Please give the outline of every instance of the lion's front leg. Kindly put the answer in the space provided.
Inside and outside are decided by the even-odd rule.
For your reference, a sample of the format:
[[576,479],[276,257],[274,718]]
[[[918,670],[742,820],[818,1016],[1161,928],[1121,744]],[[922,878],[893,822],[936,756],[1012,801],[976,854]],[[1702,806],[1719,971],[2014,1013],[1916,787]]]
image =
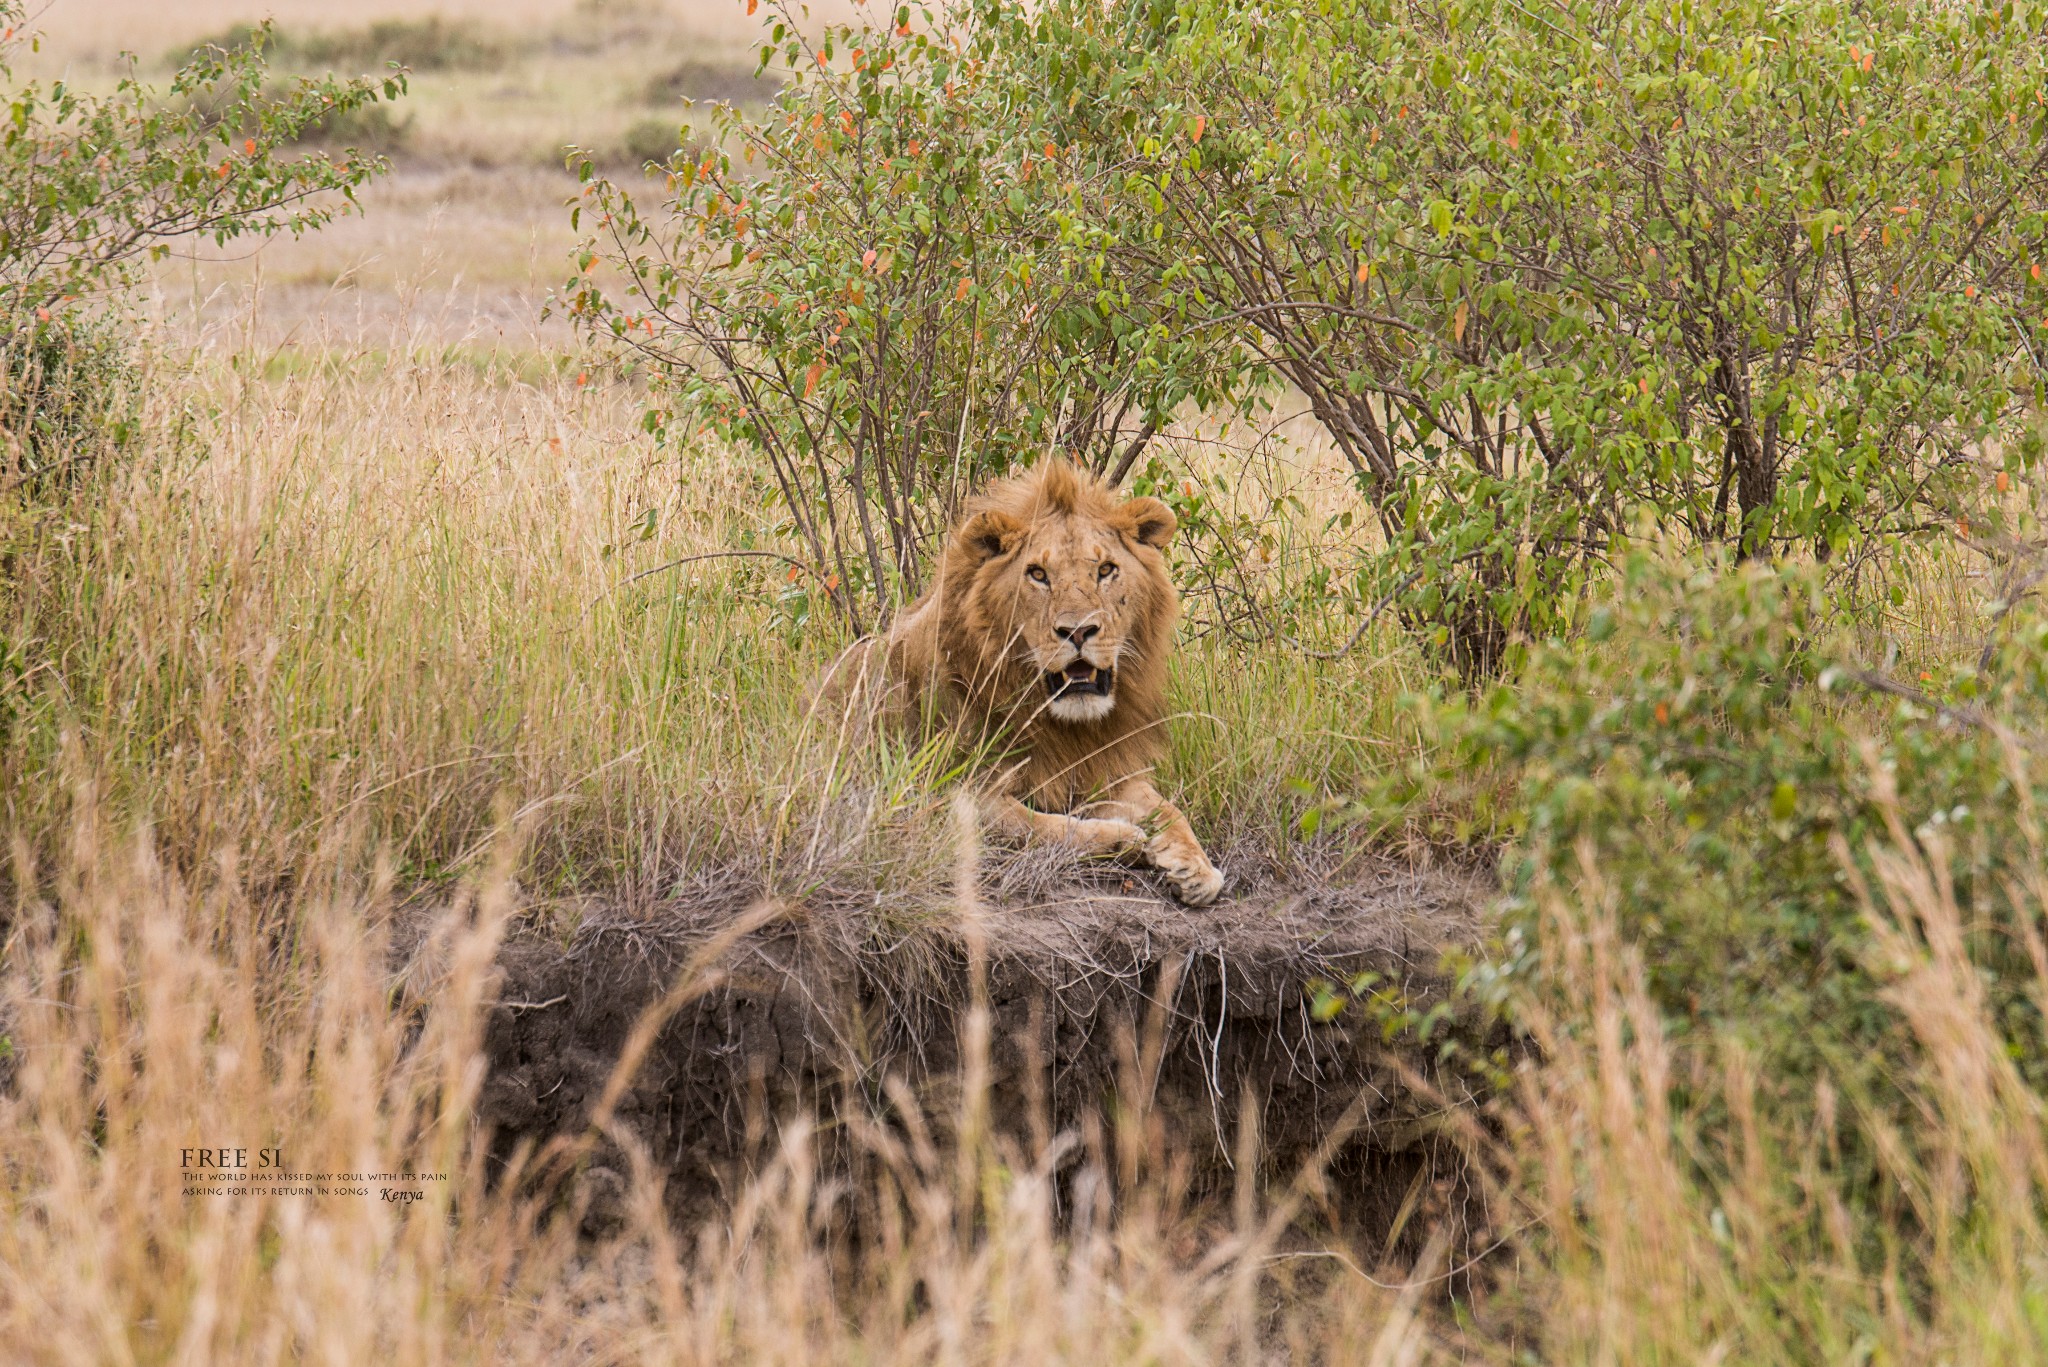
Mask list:
[[1112,787],[1106,801],[1094,805],[1097,810],[1154,831],[1144,845],[1144,860],[1163,873],[1172,891],[1180,900],[1193,906],[1208,906],[1216,901],[1225,883],[1225,874],[1211,862],[1184,815],[1144,778],[1132,778]]
[[1085,817],[1037,812],[1012,796],[996,794],[983,800],[985,819],[1000,835],[1019,840],[1036,840],[1067,846],[1089,854],[1114,855],[1146,845],[1147,833],[1135,823],[1116,817]]

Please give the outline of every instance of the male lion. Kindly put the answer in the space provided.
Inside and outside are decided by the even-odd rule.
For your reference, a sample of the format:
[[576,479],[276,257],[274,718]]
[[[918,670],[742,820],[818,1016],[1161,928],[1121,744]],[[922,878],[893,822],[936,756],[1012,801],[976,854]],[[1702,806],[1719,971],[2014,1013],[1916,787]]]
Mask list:
[[1198,907],[1213,903],[1225,884],[1181,813],[1154,788],[1149,775],[1165,749],[1164,692],[1166,660],[1179,603],[1161,552],[1177,527],[1173,512],[1152,497],[1125,499],[1065,462],[1050,461],[1021,477],[1001,482],[970,503],[943,548],[932,587],[897,618],[884,643],[878,672],[875,641],[860,642],[834,669],[858,676],[883,675],[884,710],[898,718],[935,712],[976,738],[994,738],[1006,757],[982,804],[993,825],[1008,836],[1049,840],[1099,854],[1135,852],[1163,873],[1177,898]]

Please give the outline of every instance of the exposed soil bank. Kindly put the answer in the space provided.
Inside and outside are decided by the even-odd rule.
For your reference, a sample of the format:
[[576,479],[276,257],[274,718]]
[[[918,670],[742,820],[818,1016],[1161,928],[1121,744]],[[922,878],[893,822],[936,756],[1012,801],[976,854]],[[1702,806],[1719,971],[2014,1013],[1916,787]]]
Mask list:
[[[584,1126],[636,1021],[692,969],[705,989],[664,1025],[616,1113],[663,1169],[677,1217],[705,1216],[733,1194],[782,1121],[801,1113],[823,1121],[824,1162],[859,1165],[842,1120],[850,1106],[883,1117],[891,1074],[909,1086],[939,1123],[954,1114],[962,1023],[976,998],[974,961],[983,960],[991,1028],[993,1126],[1027,1144],[1150,1093],[1158,1138],[1184,1161],[1193,1193],[1230,1191],[1244,1107],[1259,1119],[1263,1180],[1289,1180],[1351,1111],[1319,1215],[1369,1242],[1384,1233],[1403,1200],[1432,1207],[1466,1200],[1460,1161],[1429,1119],[1442,1107],[1403,1083],[1403,1066],[1427,1072],[1427,1058],[1402,1056],[1354,1019],[1326,1025],[1311,1018],[1306,984],[1372,969],[1426,997],[1442,946],[1475,938],[1486,888],[1470,878],[1377,866],[1335,885],[1268,888],[1208,910],[1191,911],[1112,871],[1020,897],[991,886],[975,920],[891,936],[859,902],[824,895],[771,909],[734,880],[706,880],[696,893],[635,914],[601,906],[587,913],[570,943],[516,936],[502,952],[505,980],[485,1038],[491,1066],[479,1109],[500,1153]],[[703,964],[705,947],[749,910],[774,917]]]

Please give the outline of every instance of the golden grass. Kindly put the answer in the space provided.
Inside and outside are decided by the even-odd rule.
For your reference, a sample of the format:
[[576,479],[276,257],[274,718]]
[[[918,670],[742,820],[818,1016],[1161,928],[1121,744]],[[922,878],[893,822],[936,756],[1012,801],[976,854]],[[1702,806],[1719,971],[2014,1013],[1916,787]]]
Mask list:
[[[1822,1077],[1804,1126],[1772,1121],[1763,1097],[1775,1088],[1731,1035],[1674,1047],[1646,990],[1640,955],[1617,934],[1600,871],[1584,861],[1574,887],[1545,895],[1545,942],[1565,992],[1549,1007],[1527,1012],[1546,1062],[1524,1069],[1512,1108],[1509,1199],[1520,1199],[1528,1262],[1505,1287],[1554,1362],[2031,1363],[2048,1353],[2043,1287],[2048,1278],[2048,1100],[2021,1079],[1963,941],[1976,913],[1957,899],[1939,834],[1909,833],[1892,809],[1889,838],[1871,852],[1879,878],[1868,888],[1851,872],[1891,985],[1886,996],[1921,1053],[1915,1073],[1903,1080],[1918,1120],[1910,1140]],[[1852,1145],[1881,1155],[1883,1193],[1859,1187],[1839,1164]],[[2048,909],[2048,869],[2035,862],[2017,891],[2035,925]],[[2032,937],[2037,995],[2048,994],[2048,954]],[[1874,789],[1888,793],[1886,771],[1872,767]]]
[[[901,888],[927,884],[943,791],[929,788],[934,753],[850,746],[804,712],[803,686],[848,638],[773,560],[716,558],[659,570],[686,556],[783,545],[770,488],[740,459],[715,449],[663,455],[638,431],[636,390],[537,356],[469,349],[419,353],[255,351],[222,362],[158,360],[142,444],[69,506],[20,523],[3,629],[44,661],[13,699],[20,717],[0,741],[8,823],[43,850],[61,845],[73,798],[51,775],[68,765],[188,863],[231,848],[259,878],[291,869],[312,836],[343,814],[414,883],[471,871],[508,810],[532,830],[522,877],[534,890],[655,889],[682,871],[721,859]],[[1222,843],[1284,860],[1303,799],[1287,781],[1342,794],[1414,748],[1394,716],[1397,693],[1424,677],[1388,630],[1338,666],[1235,646],[1219,632],[1183,646],[1175,672],[1175,750],[1165,780]]]
[[[901,1362],[1213,1362],[1265,1340],[1324,1361],[1414,1362],[1425,1340],[1416,1289],[1389,1293],[1339,1262],[1302,1276],[1271,1256],[1288,1212],[1241,1200],[1234,1225],[1198,1225],[1176,1206],[1139,1096],[1113,1149],[1076,1154],[1072,1135],[1034,1153],[984,1129],[987,1015],[970,1016],[965,1110],[929,1119],[963,1138],[938,1148],[914,1102],[898,1093],[905,1128],[862,1133],[880,1184],[860,1193],[820,1184],[803,1124],[785,1129],[729,1218],[692,1231],[671,1226],[652,1167],[627,1131],[605,1127],[634,1160],[622,1227],[599,1239],[577,1237],[587,1191],[575,1180],[577,1145],[493,1182],[469,1111],[482,1076],[481,1029],[495,990],[492,960],[513,908],[505,843],[439,915],[427,949],[394,986],[384,964],[391,911],[384,887],[343,881],[283,898],[252,898],[230,866],[185,881],[134,844],[82,821],[45,898],[16,905],[0,989],[12,1075],[0,1098],[0,1351],[9,1362]],[[198,1142],[280,1147],[294,1171],[443,1174],[420,1204],[398,1208],[373,1195],[185,1195],[181,1152]],[[875,1244],[854,1258],[837,1231],[856,1206],[880,1228]]]
[[[503,833],[433,914],[424,949],[394,975],[386,960],[394,914],[390,872],[340,867],[259,893],[233,858],[181,876],[90,792],[78,792],[66,843],[38,873],[17,842],[0,999],[6,1049],[0,1100],[0,1358],[13,1362],[1142,1362],[2028,1363],[2048,1348],[2040,1291],[2048,1263],[2048,1104],[2013,1067],[1962,941],[1973,913],[1954,899],[1941,843],[1894,825],[1865,898],[1897,1010],[1926,1059],[1907,1084],[1922,1121],[1910,1146],[1847,1098],[1821,1097],[1809,1130],[1785,1131],[1758,1102],[1763,1080],[1738,1048],[1693,1049],[1687,1088],[1634,954],[1615,932],[1597,867],[1545,896],[1553,1009],[1526,1003],[1541,1048],[1485,1130],[1462,1137],[1495,1168],[1505,1227],[1477,1299],[1457,1308],[1442,1300],[1443,1248],[1433,1243],[1418,1267],[1361,1269],[1342,1248],[1306,1261],[1277,1245],[1302,1186],[1239,1194],[1229,1215],[1186,1207],[1137,1084],[1106,1143],[1080,1133],[1034,1142],[987,1131],[987,1012],[967,1014],[961,1109],[941,1116],[894,1092],[895,1125],[860,1131],[877,1186],[855,1192],[822,1179],[802,1123],[775,1137],[730,1216],[694,1230],[672,1226],[654,1166],[625,1129],[603,1128],[630,1158],[621,1225],[585,1233],[578,1140],[556,1155],[526,1152],[495,1182],[469,1112],[483,1073],[481,1023],[497,992],[491,961],[516,907],[517,835]],[[196,1141],[279,1146],[296,1170],[445,1173],[416,1207],[335,1195],[185,1196],[179,1154]],[[1830,1156],[1853,1139],[1877,1145],[1908,1208],[1887,1212],[1843,1188]],[[1870,1250],[1931,1236],[1912,1279]],[[1725,1115],[1716,1152],[1689,1148],[1695,1115]],[[963,868],[975,859],[971,822],[949,821],[947,838]],[[2035,917],[2048,910],[2048,867],[2023,880]],[[875,1240],[856,1256],[843,1231],[856,1209]],[[971,931],[980,910],[956,884],[952,910]],[[351,843],[330,825],[305,837],[315,849]],[[715,946],[678,983],[717,972]],[[2035,938],[2041,992],[2048,996],[2048,953]]]

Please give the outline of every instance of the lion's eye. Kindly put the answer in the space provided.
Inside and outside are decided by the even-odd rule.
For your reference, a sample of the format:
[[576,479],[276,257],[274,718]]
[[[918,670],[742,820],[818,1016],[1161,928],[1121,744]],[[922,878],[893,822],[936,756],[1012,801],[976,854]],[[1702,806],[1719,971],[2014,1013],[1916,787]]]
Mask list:
[[1041,566],[1033,565],[1026,569],[1027,576],[1036,582],[1043,584],[1050,582],[1046,572]]
[[1115,562],[1105,560],[1098,569],[1098,580],[1105,580],[1113,576],[1118,571]]

